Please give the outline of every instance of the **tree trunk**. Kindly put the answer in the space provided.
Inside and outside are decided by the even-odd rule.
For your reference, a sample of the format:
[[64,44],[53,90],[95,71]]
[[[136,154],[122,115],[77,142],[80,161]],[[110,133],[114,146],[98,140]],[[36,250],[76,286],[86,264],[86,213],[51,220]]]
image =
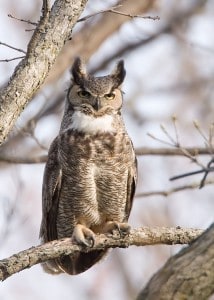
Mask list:
[[189,246],[183,249],[176,255],[170,258],[166,263],[152,278],[138,296],[137,300],[167,300],[171,299],[175,300],[207,300],[214,292],[214,223],[212,226]]

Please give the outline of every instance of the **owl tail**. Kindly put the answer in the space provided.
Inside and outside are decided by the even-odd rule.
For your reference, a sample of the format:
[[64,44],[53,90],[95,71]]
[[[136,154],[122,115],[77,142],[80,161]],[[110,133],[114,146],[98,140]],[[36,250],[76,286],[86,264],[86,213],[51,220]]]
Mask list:
[[60,269],[67,273],[71,275],[75,275],[83,272],[87,270],[100,260],[107,252],[107,250],[97,250],[87,253],[78,253],[75,255],[64,256],[57,260],[57,264],[58,264]]

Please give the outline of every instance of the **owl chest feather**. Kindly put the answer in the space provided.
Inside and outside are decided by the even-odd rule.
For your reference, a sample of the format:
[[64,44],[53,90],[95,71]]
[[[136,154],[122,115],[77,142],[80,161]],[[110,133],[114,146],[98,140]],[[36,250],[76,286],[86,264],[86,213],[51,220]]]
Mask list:
[[131,166],[133,160],[130,156],[131,144],[129,138],[125,132],[118,133],[114,132],[99,132],[93,135],[76,131],[78,130],[69,129],[61,135],[59,147],[60,147],[60,160],[62,167],[62,172],[64,179],[62,181],[61,204],[63,210],[69,218],[73,218],[77,221],[84,218],[85,223],[89,226],[95,226],[103,223],[112,218],[122,222],[125,214],[127,180],[128,170]]

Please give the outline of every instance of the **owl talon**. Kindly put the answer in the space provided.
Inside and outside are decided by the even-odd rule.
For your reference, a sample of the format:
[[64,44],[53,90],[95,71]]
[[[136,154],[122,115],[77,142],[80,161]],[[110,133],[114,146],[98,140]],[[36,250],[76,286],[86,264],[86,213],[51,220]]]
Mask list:
[[120,237],[124,237],[125,235],[129,234],[131,228],[129,224],[127,223],[123,223],[112,221],[110,221],[106,223],[104,230],[104,232],[108,233],[112,233],[113,234],[115,230],[119,232]]
[[78,244],[83,245],[87,247],[93,247],[95,242],[95,235],[92,230],[91,230],[83,225],[79,224],[74,228],[74,229],[72,237],[72,240]]

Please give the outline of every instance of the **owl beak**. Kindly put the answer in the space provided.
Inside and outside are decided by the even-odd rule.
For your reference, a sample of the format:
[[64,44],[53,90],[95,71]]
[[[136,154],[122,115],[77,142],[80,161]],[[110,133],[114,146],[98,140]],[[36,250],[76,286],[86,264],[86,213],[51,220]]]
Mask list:
[[101,103],[101,99],[99,98],[97,98],[95,103],[93,107],[96,111],[100,110],[102,107]]

